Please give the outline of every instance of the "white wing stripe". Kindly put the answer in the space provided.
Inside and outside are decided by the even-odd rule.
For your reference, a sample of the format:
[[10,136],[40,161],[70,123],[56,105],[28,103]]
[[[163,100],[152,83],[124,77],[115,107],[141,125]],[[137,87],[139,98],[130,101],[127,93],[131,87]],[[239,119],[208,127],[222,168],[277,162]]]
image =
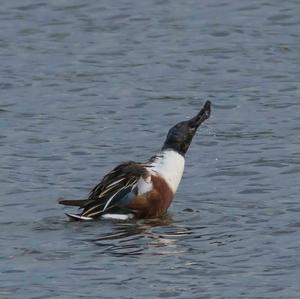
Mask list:
[[110,197],[110,198],[106,203],[102,211],[102,212],[105,211],[105,210],[109,204],[110,204],[113,199],[119,192],[128,187],[128,186],[125,185],[125,186],[118,190],[115,194]]
[[99,204],[94,206],[93,206],[82,214],[82,216],[84,216],[88,214],[90,214],[88,213],[99,207],[104,204],[102,203]]
[[106,187],[107,188],[109,188],[120,182],[126,178],[124,177],[120,179],[111,183],[111,184]]

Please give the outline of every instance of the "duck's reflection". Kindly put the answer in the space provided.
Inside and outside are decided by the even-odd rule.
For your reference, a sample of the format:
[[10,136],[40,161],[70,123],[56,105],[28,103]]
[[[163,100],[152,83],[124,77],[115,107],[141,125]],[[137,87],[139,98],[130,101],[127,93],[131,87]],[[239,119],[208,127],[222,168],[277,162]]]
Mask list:
[[88,240],[101,248],[101,253],[118,256],[159,255],[179,254],[185,251],[183,244],[179,241],[183,238],[191,234],[190,229],[184,227],[174,222],[173,218],[169,213],[163,217],[158,219],[139,220],[134,222],[115,223],[112,231],[101,235],[101,236]]

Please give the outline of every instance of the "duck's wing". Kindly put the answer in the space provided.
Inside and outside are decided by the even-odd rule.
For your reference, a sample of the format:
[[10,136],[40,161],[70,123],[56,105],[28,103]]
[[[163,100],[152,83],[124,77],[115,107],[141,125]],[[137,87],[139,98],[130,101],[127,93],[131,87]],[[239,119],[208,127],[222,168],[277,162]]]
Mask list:
[[138,183],[140,179],[146,180],[150,175],[146,167],[146,164],[138,163],[132,161],[128,161],[119,165],[106,175],[105,175],[100,183],[93,188],[89,195],[88,199],[78,201],[70,200],[72,201],[62,200],[60,202],[61,204],[78,206],[83,210],[79,215],[66,214],[73,219],[84,219],[82,220],[94,219],[106,213],[113,213],[123,211],[127,209],[127,206],[133,198],[135,198],[138,192]]

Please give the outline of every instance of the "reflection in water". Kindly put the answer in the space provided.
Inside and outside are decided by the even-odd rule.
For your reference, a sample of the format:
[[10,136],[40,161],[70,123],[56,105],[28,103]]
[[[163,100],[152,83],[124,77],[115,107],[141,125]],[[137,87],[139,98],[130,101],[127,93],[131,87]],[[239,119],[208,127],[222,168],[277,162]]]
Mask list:
[[103,249],[102,253],[119,256],[134,255],[142,255],[146,254],[151,255],[159,255],[178,254],[184,252],[185,250],[183,246],[178,244],[178,240],[184,236],[191,234],[191,231],[175,223],[170,215],[166,215],[165,217],[158,219],[139,220],[135,222],[131,222],[117,223],[114,228],[113,232],[106,233],[88,241],[92,242]]

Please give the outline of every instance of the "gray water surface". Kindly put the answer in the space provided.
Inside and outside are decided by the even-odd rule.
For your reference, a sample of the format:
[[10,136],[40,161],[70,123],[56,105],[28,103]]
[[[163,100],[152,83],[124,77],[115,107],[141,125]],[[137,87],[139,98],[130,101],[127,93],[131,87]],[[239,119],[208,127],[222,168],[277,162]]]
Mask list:
[[[0,195],[0,298],[217,298],[271,298],[300,298],[300,181],[300,1],[251,1],[153,1],[69,1],[12,0],[1,3],[0,22]],[[56,204],[57,197],[83,198],[105,173],[124,160],[144,161],[160,149],[170,125],[195,115],[207,99],[213,102],[211,118],[200,129],[186,157],[186,170],[175,199],[166,217],[147,221],[74,223],[68,222],[63,212],[72,211]]]

